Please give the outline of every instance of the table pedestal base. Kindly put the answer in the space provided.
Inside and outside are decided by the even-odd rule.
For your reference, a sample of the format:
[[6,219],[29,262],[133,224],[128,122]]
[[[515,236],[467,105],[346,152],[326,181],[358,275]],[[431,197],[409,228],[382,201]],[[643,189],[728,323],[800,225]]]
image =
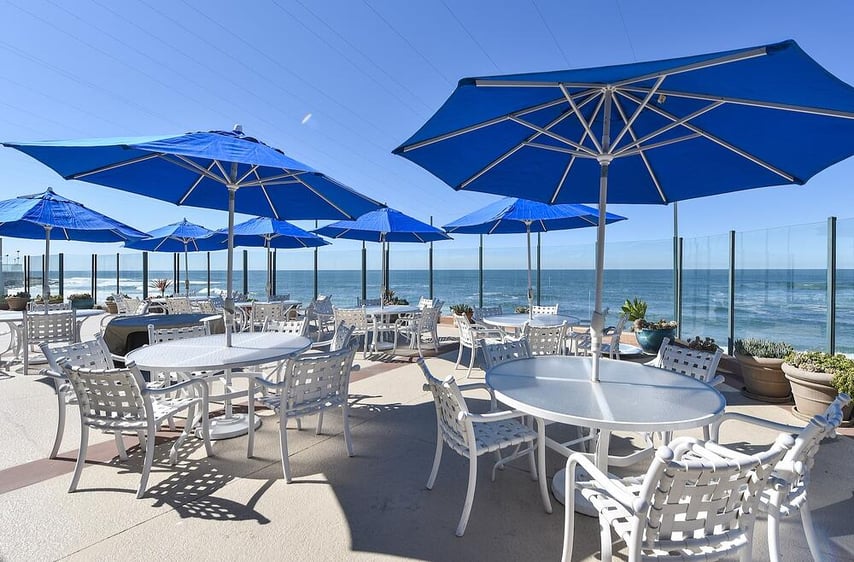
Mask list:
[[[561,469],[554,476],[552,482],[552,492],[556,500],[561,504],[565,504],[566,493],[565,488],[566,483],[565,476],[565,469]],[[587,499],[583,497],[580,492],[575,491],[575,511],[580,514],[592,517],[598,517],[598,512]],[[576,480],[583,480],[587,479],[588,475],[581,467],[576,467]]]
[[[247,414],[232,414],[229,416],[219,416],[210,420],[210,440],[216,440],[227,439],[248,434],[249,423]],[[255,416],[255,429],[259,428],[262,422],[261,417]],[[197,437],[202,437],[200,426],[196,431]]]

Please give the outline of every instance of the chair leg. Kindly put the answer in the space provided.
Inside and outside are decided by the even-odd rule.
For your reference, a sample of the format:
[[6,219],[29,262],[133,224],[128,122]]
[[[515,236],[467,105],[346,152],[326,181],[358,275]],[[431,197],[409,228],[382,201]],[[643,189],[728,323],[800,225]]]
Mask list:
[[247,454],[247,458],[252,458],[254,449],[255,426],[254,387],[254,382],[250,378],[249,388],[249,392],[247,408],[248,434]]
[[68,492],[70,493],[76,491],[81,474],[84,467],[88,446],[89,427],[85,425],[81,422],[81,436],[77,459],[74,471]]
[[477,353],[477,347],[471,347],[470,350],[470,360],[468,370],[465,378],[469,378],[475,362],[475,360]]
[[321,435],[322,431],[323,418],[324,412],[322,409],[319,413],[318,411],[316,430],[315,434],[317,435]]
[[128,459],[126,447],[125,447],[121,431],[114,431],[114,439],[118,455],[121,461],[127,461]]
[[287,418],[283,412],[280,416],[280,425],[279,429],[280,437],[280,451],[281,455],[283,472],[285,480],[288,484],[292,482],[291,470],[288,457],[287,436]]
[[468,485],[465,502],[459,523],[456,532],[456,536],[463,536],[465,531],[472,507],[475,492],[477,471],[477,456],[470,453],[469,462],[469,476]]
[[57,383],[57,389],[58,415],[56,433],[53,446],[50,453],[49,458],[56,458],[63,436],[66,417],[66,408],[65,391],[60,389]]
[[[767,535],[769,555],[769,561],[773,562],[777,562],[781,561],[779,547],[779,514],[775,506],[769,506],[767,514]],[[810,548],[812,552],[812,546],[810,543]]]
[[457,357],[454,369],[456,370],[458,369],[461,362],[463,351],[463,345],[464,344],[460,343]]
[[538,434],[537,443],[537,453],[538,457],[537,461],[538,471],[537,480],[538,478],[541,496],[546,513],[551,513],[553,511],[548,489],[545,466],[546,445],[545,438],[545,421],[542,419],[535,419]]
[[345,400],[344,404],[342,404],[343,428],[344,438],[347,451],[350,457],[354,456],[354,451],[353,451],[349,425],[349,407]]
[[816,533],[807,499],[806,498],[800,508],[800,514],[808,545],[813,558],[817,562],[819,562],[824,559],[819,547],[819,542]]
[[[612,547],[610,526],[607,520],[600,516],[599,518],[601,551],[600,558],[603,562],[607,562],[612,560]],[[574,493],[574,489],[573,491],[566,490],[566,494]]]
[[154,450],[156,446],[155,429],[153,422],[150,422],[148,427],[145,451],[145,456],[139,488],[136,496],[138,500],[143,497],[146,489],[151,467],[153,463]]
[[440,464],[442,456],[444,444],[440,427],[437,427],[437,441],[433,464],[429,478],[426,487],[429,491],[433,488]]
[[179,437],[174,443],[170,452],[170,464],[172,465],[176,464],[178,451],[187,437],[188,437],[192,428],[192,421],[195,417],[195,402],[189,406],[184,428]]

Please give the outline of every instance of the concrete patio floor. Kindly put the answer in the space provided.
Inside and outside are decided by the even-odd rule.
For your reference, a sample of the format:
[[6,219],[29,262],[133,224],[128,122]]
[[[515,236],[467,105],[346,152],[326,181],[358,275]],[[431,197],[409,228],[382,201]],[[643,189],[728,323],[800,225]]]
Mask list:
[[[474,505],[465,537],[454,536],[465,493],[468,462],[446,448],[436,485],[431,492],[424,488],[434,453],[436,424],[432,397],[423,391],[421,371],[406,358],[363,360],[359,352],[356,360],[362,367],[351,384],[351,430],[356,457],[347,458],[338,414],[325,416],[323,434],[315,437],[313,417],[288,433],[293,484],[283,482],[279,453],[277,421],[264,411],[264,422],[256,436],[255,458],[246,459],[246,437],[214,442],[214,457],[206,457],[198,439],[189,439],[180,452],[178,465],[168,465],[168,449],[177,433],[161,432],[148,492],[142,500],[134,499],[143,459],[137,447],[131,447],[129,462],[118,462],[111,437],[93,433],[89,459],[77,493],[67,494],[79,437],[76,409],[71,409],[59,460],[47,460],[57,416],[53,387],[38,376],[23,376],[18,365],[3,370],[0,379],[0,560],[97,560],[202,559],[317,560],[408,558],[426,560],[557,560],[561,555],[564,515],[562,506],[553,501],[554,513],[546,514],[524,461],[499,472],[494,483],[490,481],[491,462],[481,462]],[[851,469],[854,441],[843,435],[822,445],[813,475],[809,497],[826,556],[831,560],[854,560],[854,476]],[[743,397],[730,378],[722,389],[730,409],[789,423],[798,423],[785,405],[762,404]],[[577,516],[574,560],[598,560],[598,527],[596,519]],[[799,517],[783,520],[781,534],[784,560],[810,560]],[[775,434],[734,423],[724,424],[723,443],[771,443]],[[427,359],[435,375],[444,376],[453,373],[456,345],[446,344],[444,353]],[[767,559],[765,516],[758,520],[753,549],[755,560]],[[563,466],[563,458],[549,451],[546,468],[549,478]],[[612,439],[614,447],[633,447],[631,434]],[[97,327],[97,319],[86,322],[90,335]],[[625,559],[625,549],[616,544],[617,559]],[[451,337],[454,331],[443,325],[441,336]],[[471,379],[482,380],[483,372],[476,368]],[[486,407],[482,394],[475,405]]]

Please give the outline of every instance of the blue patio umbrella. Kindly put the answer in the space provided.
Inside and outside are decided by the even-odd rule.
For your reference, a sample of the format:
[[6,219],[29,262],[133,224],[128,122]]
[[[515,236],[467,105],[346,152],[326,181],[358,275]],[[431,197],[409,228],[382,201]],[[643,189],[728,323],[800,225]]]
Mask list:
[[[549,205],[545,203],[512,197],[506,197],[462,217],[442,227],[449,233],[478,234],[527,233],[527,279],[528,283],[527,294],[529,314],[532,309],[533,297],[531,275],[531,232],[542,232],[590,227],[598,225],[598,210],[581,204],[567,204]],[[605,218],[607,224],[627,219],[619,215],[607,213]]]
[[341,238],[382,243],[382,269],[381,298],[385,297],[388,280],[388,265],[386,259],[386,252],[387,244],[391,242],[422,243],[451,239],[445,232],[438,228],[420,221],[401,212],[387,207],[383,207],[362,215],[355,220],[344,220],[333,223],[315,230],[316,233],[332,238]]
[[[270,249],[280,249],[311,248],[330,244],[318,236],[286,221],[263,217],[256,217],[234,226],[234,246],[261,246],[265,248],[267,263],[267,271],[266,290],[268,299],[272,296],[273,274],[272,259]],[[225,233],[221,229],[219,233]]]
[[188,252],[224,250],[228,247],[225,233],[218,236],[218,232],[190,222],[185,217],[182,221],[164,226],[148,232],[145,238],[134,239],[125,243],[125,247],[141,250],[159,252],[184,253],[185,278],[185,295],[189,296],[189,281]]
[[792,40],[765,46],[665,60],[596,68],[462,79],[449,99],[414,135],[393,151],[423,167],[454,188],[517,196],[549,203],[599,203],[600,217],[597,236],[595,309],[593,316],[593,380],[598,380],[598,352],[603,324],[602,295],[606,203],[664,203],[772,185],[804,183],[817,172],[854,154],[854,88],[825,71]]
[[[76,179],[107,186],[183,205],[228,210],[228,257],[226,311],[232,315],[233,228],[235,212],[285,219],[351,219],[379,207],[379,203],[244,133],[238,124],[233,131],[194,132],[178,135],[21,143],[12,141],[3,144],[21,151],[49,166],[66,179]],[[226,342],[231,345],[230,322],[226,322]]]
[[46,303],[50,295],[49,278],[50,242],[53,239],[93,242],[119,242],[146,235],[140,231],[88,208],[79,203],[56,194],[51,187],[38,194],[20,196],[12,199],[0,201],[0,235],[22,238],[45,240],[45,261],[42,294]]

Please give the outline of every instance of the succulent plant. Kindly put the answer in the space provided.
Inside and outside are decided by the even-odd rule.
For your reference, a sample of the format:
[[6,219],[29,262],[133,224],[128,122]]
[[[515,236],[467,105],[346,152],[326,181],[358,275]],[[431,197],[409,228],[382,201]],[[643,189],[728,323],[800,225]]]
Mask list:
[[621,312],[627,316],[627,320],[631,322],[644,319],[646,315],[648,306],[646,301],[641,300],[637,297],[632,300],[626,299],[621,308]]
[[761,358],[770,358],[781,359],[793,352],[793,348],[789,343],[761,339],[748,338],[744,339],[736,339],[734,343],[734,349],[736,353],[743,355],[748,355]]
[[841,354],[832,355],[825,352],[813,351],[805,352],[790,352],[785,358],[785,362],[804,371],[833,374],[831,384],[840,392],[844,392],[850,394],[854,394],[854,360]]

